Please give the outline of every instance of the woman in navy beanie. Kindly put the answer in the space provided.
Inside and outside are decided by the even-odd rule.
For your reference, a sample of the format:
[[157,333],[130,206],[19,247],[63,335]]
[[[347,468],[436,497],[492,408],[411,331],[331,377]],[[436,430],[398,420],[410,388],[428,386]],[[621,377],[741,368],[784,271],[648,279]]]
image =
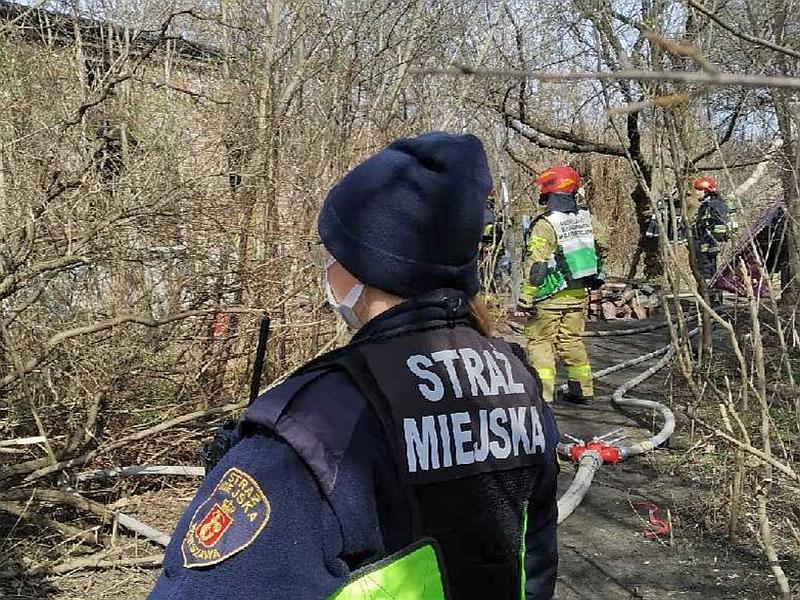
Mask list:
[[151,597],[176,600],[200,597],[290,599],[546,600],[552,597],[556,575],[556,444],[559,437],[552,413],[540,400],[538,385],[517,349],[489,335],[488,322],[474,297],[478,290],[477,264],[485,200],[492,186],[484,149],[477,137],[436,132],[396,141],[353,169],[328,194],[318,219],[319,234],[326,250],[325,287],[330,303],[355,332],[349,344],[310,363],[255,401],[240,421],[231,449],[210,473],[179,525],[166,554],[164,571]]

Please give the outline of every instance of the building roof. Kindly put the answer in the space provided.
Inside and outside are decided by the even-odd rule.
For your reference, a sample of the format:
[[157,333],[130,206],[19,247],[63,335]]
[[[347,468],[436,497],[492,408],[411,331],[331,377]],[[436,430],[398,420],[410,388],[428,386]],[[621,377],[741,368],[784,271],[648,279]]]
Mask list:
[[[5,0],[0,0],[0,22],[10,23],[28,39],[46,44],[68,45],[74,42],[78,33],[82,42],[89,48],[94,48],[98,54],[106,54],[110,41],[123,42],[130,39],[132,51],[148,49],[157,42],[160,34],[159,30],[139,30],[105,21],[61,13],[56,11],[19,4]],[[221,53],[218,49],[179,37],[176,39],[170,38],[170,49],[180,58],[191,61],[206,62],[219,58]]]

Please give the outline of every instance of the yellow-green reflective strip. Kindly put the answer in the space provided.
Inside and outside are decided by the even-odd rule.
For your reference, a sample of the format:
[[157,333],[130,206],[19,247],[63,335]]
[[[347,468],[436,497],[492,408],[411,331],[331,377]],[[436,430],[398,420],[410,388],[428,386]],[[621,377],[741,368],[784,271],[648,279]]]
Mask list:
[[430,545],[424,545],[377,568],[361,574],[339,591],[330,596],[326,600],[446,600],[442,578],[435,549]]
[[536,368],[537,372],[541,380],[554,380],[556,376],[556,372],[555,369],[545,368]]
[[569,379],[576,378],[583,378],[591,376],[591,366],[587,364],[588,365],[583,365],[567,366],[567,375]]
[[532,236],[529,240],[528,247],[532,250],[543,248],[546,248],[549,244],[548,239],[539,237],[538,236],[534,237]]
[[523,281],[521,288],[521,296],[520,301],[528,301],[532,302],[538,293],[539,288],[531,284],[527,281]]
[[519,557],[520,563],[520,571],[521,585],[520,596],[521,600],[526,600],[526,589],[527,577],[525,567],[526,543],[526,536],[528,521],[528,502],[526,501],[523,505],[523,512],[521,536],[520,551]]

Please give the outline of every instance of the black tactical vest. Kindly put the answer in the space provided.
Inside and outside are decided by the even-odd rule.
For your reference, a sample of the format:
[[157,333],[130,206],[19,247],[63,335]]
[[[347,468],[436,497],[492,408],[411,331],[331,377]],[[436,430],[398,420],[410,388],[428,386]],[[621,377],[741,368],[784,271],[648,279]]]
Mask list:
[[[432,537],[440,546],[452,600],[517,600],[524,595],[524,528],[526,509],[540,466],[553,449],[546,447],[545,423],[537,383],[506,342],[482,336],[470,326],[461,324],[417,331],[352,346],[313,363],[293,376],[282,400],[272,401],[269,407],[252,406],[244,421],[269,427],[293,446],[302,458],[309,445],[305,442],[296,444],[282,432],[280,415],[297,389],[331,368],[345,368],[379,417],[393,453],[414,521],[409,542]],[[323,491],[333,483],[322,480]]]

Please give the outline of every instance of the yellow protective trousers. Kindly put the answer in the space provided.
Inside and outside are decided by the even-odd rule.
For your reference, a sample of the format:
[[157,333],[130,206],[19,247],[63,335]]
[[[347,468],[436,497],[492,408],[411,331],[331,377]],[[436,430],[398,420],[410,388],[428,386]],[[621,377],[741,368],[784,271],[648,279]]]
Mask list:
[[593,397],[592,373],[588,355],[582,337],[584,332],[588,299],[584,292],[583,297],[566,296],[559,294],[536,303],[537,311],[535,317],[529,321],[525,328],[525,334],[528,339],[527,354],[529,361],[537,371],[542,382],[544,401],[552,402],[554,398],[556,375],[556,357],[560,358],[566,366],[568,380],[578,384],[584,397]]

